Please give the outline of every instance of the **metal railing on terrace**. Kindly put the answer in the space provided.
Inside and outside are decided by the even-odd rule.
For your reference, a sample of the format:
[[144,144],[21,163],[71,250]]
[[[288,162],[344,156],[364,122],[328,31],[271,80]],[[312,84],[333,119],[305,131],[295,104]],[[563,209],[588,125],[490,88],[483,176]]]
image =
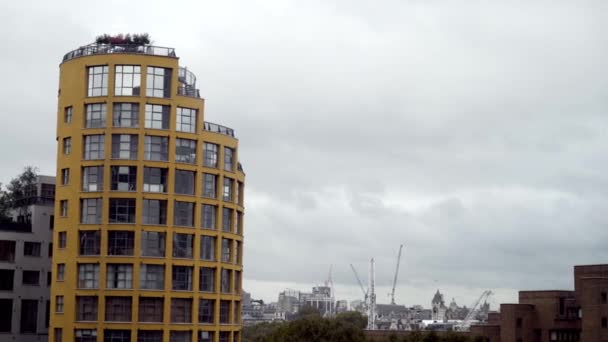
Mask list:
[[140,54],[172,57],[176,57],[175,50],[174,48],[146,45],[138,45],[130,44],[126,45],[120,44],[100,44],[92,43],[94,44],[87,45],[71,51],[64,55],[63,61],[65,62],[74,58],[91,55],[104,54],[114,54],[118,53],[127,54]]
[[178,95],[191,97],[200,98],[200,93],[199,89],[192,88],[188,87],[178,87],[177,95],[178,93]]
[[204,122],[204,130],[216,133],[218,133],[232,137],[235,137],[233,129],[228,127],[213,123],[209,122]]

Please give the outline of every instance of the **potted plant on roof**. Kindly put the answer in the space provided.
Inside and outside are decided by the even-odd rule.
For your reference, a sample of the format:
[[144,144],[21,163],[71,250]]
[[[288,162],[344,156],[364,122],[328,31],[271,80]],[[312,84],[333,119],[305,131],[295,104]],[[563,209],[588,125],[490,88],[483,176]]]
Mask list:
[[150,36],[146,32],[141,34],[125,34],[127,35],[120,34],[114,35],[104,34],[96,37],[95,43],[102,46],[105,45],[109,45],[114,46],[111,48],[113,52],[123,51],[134,52],[143,52],[143,47],[150,44]]

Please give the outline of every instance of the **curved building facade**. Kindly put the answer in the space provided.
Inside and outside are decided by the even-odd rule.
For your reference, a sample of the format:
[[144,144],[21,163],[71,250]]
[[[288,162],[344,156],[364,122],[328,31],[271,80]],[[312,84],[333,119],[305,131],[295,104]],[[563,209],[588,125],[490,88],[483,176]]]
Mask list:
[[200,98],[194,74],[180,65],[173,49],[151,46],[92,44],[67,53],[60,67],[57,127],[58,152],[51,313],[50,341],[144,341],[149,342],[240,341],[244,174],[238,159],[238,142],[232,129],[204,121],[204,100]]

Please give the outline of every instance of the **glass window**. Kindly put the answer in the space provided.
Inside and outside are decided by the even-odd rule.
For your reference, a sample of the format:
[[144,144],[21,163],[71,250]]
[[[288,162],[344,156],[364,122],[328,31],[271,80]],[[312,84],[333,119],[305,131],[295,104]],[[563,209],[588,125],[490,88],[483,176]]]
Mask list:
[[140,95],[141,69],[140,65],[116,65],[115,70],[115,96],[136,96]]
[[[234,293],[239,294],[241,293],[241,272],[239,271],[234,271]],[[239,322],[234,322],[237,323]]]
[[162,168],[144,167],[144,192],[156,192],[163,193],[167,192],[167,177],[168,169]]
[[157,290],[164,290],[164,273],[165,267],[164,265],[148,264],[140,264],[140,289]]
[[105,150],[104,149],[104,145],[105,139],[104,135],[85,135],[83,156],[84,160],[91,160],[104,159]]
[[63,249],[66,248],[67,242],[67,232],[59,232],[58,235],[58,247],[59,249]]
[[205,143],[203,144],[204,148],[204,166],[213,168],[217,168],[218,160],[218,145],[210,143]]
[[221,286],[221,292],[224,293],[230,293],[231,291],[231,273],[230,269],[222,268],[221,273],[221,280],[220,278]]
[[175,161],[178,162],[196,164],[196,142],[195,140],[176,138],[176,152]]
[[192,319],[192,298],[171,298],[171,323],[191,323]]
[[176,131],[182,132],[195,133],[196,131],[196,122],[197,112],[195,109],[187,108],[177,107],[176,124]]
[[214,198],[218,197],[217,196],[217,180],[218,176],[214,174],[204,173],[203,174],[203,197]]
[[[138,330],[137,334],[137,342],[163,342],[163,331],[161,330]],[[141,308],[140,311],[141,313]]]
[[220,303],[220,315],[219,320],[220,318],[220,324],[227,324],[231,322],[229,322],[230,308],[230,301],[226,300],[221,300]]
[[225,232],[232,232],[232,222],[233,210],[229,208],[224,207],[222,210],[222,230]]
[[203,292],[214,292],[215,290],[215,268],[205,267],[201,267],[200,270],[200,277],[199,281],[200,285],[200,291]]
[[138,127],[139,111],[139,104],[135,103],[113,103],[113,127],[119,127],[134,128]]
[[68,200],[60,200],[60,216],[65,217],[67,217],[68,213]]
[[20,324],[20,328],[19,332],[24,333],[37,333],[38,311],[38,300],[34,299],[21,299],[21,307]]
[[143,224],[162,225],[166,225],[167,204],[167,200],[161,200],[143,199]]
[[91,255],[96,256],[100,254],[100,231],[97,230],[93,231],[79,231],[79,255],[84,256]]
[[67,185],[69,184],[70,174],[70,169],[68,168],[63,168],[61,171],[61,184],[63,185]]
[[192,338],[192,336],[191,331],[170,331],[170,342],[190,342]]
[[202,211],[201,218],[202,216],[201,225],[202,228],[211,229],[216,229],[216,226],[217,206],[205,204],[204,205],[203,203],[201,213]]
[[84,288],[97,289],[99,286],[99,264],[94,264],[88,263],[90,264],[78,264],[78,288]]
[[204,236],[201,236],[200,257],[202,260],[213,261],[215,260],[215,247],[216,241],[215,237],[202,235]]
[[138,136],[129,134],[112,134],[112,158],[115,159],[133,160],[137,160],[138,146]]
[[215,301],[214,300],[206,299],[200,299],[199,304],[199,323],[214,323],[214,305]]
[[236,188],[237,196],[237,203],[241,205],[243,204],[243,198],[244,186],[243,182],[237,181],[237,190]]
[[107,280],[106,287],[112,289],[129,289],[133,288],[133,266],[130,264],[107,264]]
[[73,107],[71,106],[67,106],[69,107],[65,107],[64,112],[64,123],[71,123],[73,118]]
[[136,205],[135,199],[115,198],[110,198],[109,219],[109,223],[135,223]]
[[241,244],[239,241],[235,241],[234,253],[235,257],[234,258],[234,262],[238,264],[241,264]]
[[62,335],[62,328],[54,328],[54,334],[55,338],[54,340],[58,342],[64,341],[63,340]]
[[111,190],[116,191],[136,191],[137,177],[137,167],[133,166],[111,166]]
[[176,201],[174,203],[174,223],[173,221],[174,226],[178,226],[193,227],[194,225],[194,203],[190,202]]
[[175,169],[175,188],[174,190],[176,194],[194,195],[195,183],[195,172],[191,171]]
[[241,234],[242,232],[242,219],[243,215],[242,212],[237,211],[236,213],[235,230],[235,234]]
[[71,137],[67,137],[63,139],[63,154],[65,155],[69,155],[71,152]]
[[92,66],[87,68],[88,72],[88,89],[87,96],[107,96],[108,80],[108,66]]
[[[97,316],[98,298],[95,296],[76,296],[76,311],[77,321],[97,321]],[[78,330],[76,335],[78,336]],[[96,340],[90,340],[95,342]]]
[[100,224],[101,222],[102,202],[102,198],[88,198],[84,199],[81,199],[81,224]]
[[101,128],[105,127],[106,119],[106,103],[93,103],[91,104],[86,104],[85,107],[86,110],[85,125],[86,128]]
[[130,330],[113,330],[105,329],[104,332],[104,342],[131,342],[130,335]]
[[226,201],[232,201],[233,183],[233,179],[227,177],[223,177],[223,200]]
[[108,255],[125,256],[132,256],[134,251],[134,232],[126,231],[108,231]]
[[146,104],[145,107],[145,128],[160,129],[169,129],[170,106],[166,105]]
[[[132,297],[123,297],[105,296],[105,321],[114,322],[130,322],[131,320]],[[109,341],[107,340],[109,330],[105,330],[104,334],[106,338],[105,341]],[[117,341],[116,339],[110,339],[111,342]],[[113,331],[113,333],[122,332],[124,331]],[[130,337],[130,331],[125,331],[129,333],[127,337]],[[128,340],[121,340],[126,341]]]
[[192,275],[193,271],[192,267],[186,266],[175,266],[175,264],[172,268],[172,290],[177,290],[192,291]]
[[103,166],[93,166],[89,167],[83,167],[82,191],[89,192],[103,191]]
[[[139,297],[139,322],[163,322],[163,311],[164,299],[156,297]],[[140,338],[142,331],[139,331],[138,342],[142,340]],[[153,341],[147,339],[143,341]],[[158,342],[162,342],[161,338]],[[162,332],[160,336],[162,338]]]
[[200,339],[196,342],[213,342],[215,341],[214,336],[214,332],[208,331],[199,331],[198,338]]
[[[97,342],[97,334],[96,330],[92,329],[76,329],[75,332],[75,342]],[[96,316],[95,314],[95,319],[93,320],[96,320]]]
[[59,264],[57,264],[57,281],[64,281],[65,273],[65,264],[61,263]]
[[167,98],[170,97],[171,85],[171,69],[166,68],[154,67],[149,66],[147,69],[147,78],[146,83],[147,87],[146,92],[146,96],[157,97],[163,97]]
[[228,239],[222,239],[222,262],[231,262],[232,250],[232,241]]
[[41,243],[37,242],[33,242],[25,241],[24,244],[24,256],[28,256],[39,257],[41,256]]
[[193,249],[194,235],[190,234],[173,233],[173,257],[178,258],[193,258]]
[[40,284],[40,273],[39,271],[27,270],[23,270],[22,275],[22,285],[39,286]]
[[224,170],[229,171],[233,171],[234,169],[234,151],[233,149],[228,147],[224,147]]
[[168,137],[154,136],[145,136],[145,145],[144,151],[145,155],[144,158],[145,160],[168,161]]
[[165,232],[142,231],[142,243],[141,252],[142,256],[157,257],[165,257]]

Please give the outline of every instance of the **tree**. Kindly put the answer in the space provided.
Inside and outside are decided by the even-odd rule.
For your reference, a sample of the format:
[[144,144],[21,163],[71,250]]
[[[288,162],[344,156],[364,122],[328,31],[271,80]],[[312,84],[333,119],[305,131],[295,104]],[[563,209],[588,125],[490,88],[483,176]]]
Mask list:
[[3,191],[0,183],[0,222],[4,223],[13,222],[10,213],[11,210],[19,210],[31,203],[36,195],[37,177],[37,168],[32,166],[26,166],[21,174],[11,180],[7,186],[5,191]]

